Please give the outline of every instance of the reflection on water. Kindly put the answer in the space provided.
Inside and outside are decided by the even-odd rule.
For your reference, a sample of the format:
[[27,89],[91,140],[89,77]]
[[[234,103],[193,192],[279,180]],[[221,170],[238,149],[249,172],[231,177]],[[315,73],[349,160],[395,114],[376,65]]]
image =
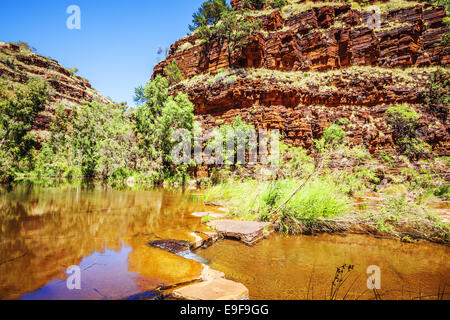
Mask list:
[[[150,240],[162,239],[193,240],[190,233],[195,230],[204,230],[199,219],[189,215],[196,210],[205,210],[197,203],[186,201],[181,195],[162,191],[120,191],[100,188],[88,189],[77,187],[53,188],[42,188],[33,186],[19,186],[10,193],[0,193],[0,299],[53,299],[57,298],[86,299],[121,298],[152,289],[161,284],[171,284],[190,281],[200,274],[202,267],[200,263],[177,256],[147,245]],[[82,290],[68,291],[66,287],[64,270],[73,265],[79,265],[82,270]]]
[[253,249],[233,241],[219,242],[213,247],[197,252],[212,261],[211,267],[224,272],[228,278],[242,283],[250,289],[250,299],[325,299],[329,297],[336,268],[345,264],[352,264],[356,267],[338,295],[338,299],[342,299],[347,293],[346,299],[374,299],[374,294],[367,289],[367,266],[376,265],[381,268],[381,288],[380,293],[383,299],[393,299],[436,298],[439,289],[441,293],[446,282],[446,294],[444,298],[450,299],[450,247],[428,243],[408,244],[394,240],[378,239],[369,236],[357,235],[348,235],[344,237],[336,235],[305,236],[287,237],[275,234],[267,240],[260,242]]
[[[151,290],[161,285],[185,283],[198,277],[202,269],[201,261],[210,261],[212,268],[225,272],[227,278],[240,282],[249,287],[251,299],[322,299],[327,296],[336,268],[344,264],[355,264],[355,270],[338,298],[342,298],[348,290],[347,299],[371,299],[374,295],[366,290],[366,270],[369,265],[378,265],[381,269],[382,298],[405,299],[435,297],[446,282],[446,291],[450,292],[449,247],[426,243],[410,244],[364,236],[350,235],[344,237],[332,235],[288,237],[275,235],[251,248],[234,241],[220,241],[212,247],[194,252],[205,259],[192,255],[185,258],[148,245],[151,240],[170,239],[194,241],[190,232],[205,230],[199,219],[190,214],[195,211],[210,211],[198,202],[189,201],[182,194],[163,191],[122,191],[99,188],[92,189],[79,187],[43,188],[32,186],[18,186],[12,192],[0,192],[0,299],[121,299]],[[67,290],[64,270],[73,265],[81,266],[81,290]]]

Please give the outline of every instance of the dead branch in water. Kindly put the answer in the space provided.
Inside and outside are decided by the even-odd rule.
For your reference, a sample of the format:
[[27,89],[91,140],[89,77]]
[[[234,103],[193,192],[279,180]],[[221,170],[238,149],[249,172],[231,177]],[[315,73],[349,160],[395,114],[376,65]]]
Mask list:
[[23,254],[22,255],[8,260],[1,262],[0,261],[0,266],[4,264],[6,264],[20,259],[26,256],[27,254],[28,256],[28,252],[27,252]]

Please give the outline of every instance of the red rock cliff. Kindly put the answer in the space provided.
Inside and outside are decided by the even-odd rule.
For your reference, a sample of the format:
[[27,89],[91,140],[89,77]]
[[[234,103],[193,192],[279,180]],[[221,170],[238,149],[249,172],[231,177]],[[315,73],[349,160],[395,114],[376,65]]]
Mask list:
[[[388,2],[379,6],[380,24],[374,26],[370,23],[373,13],[362,8],[356,9],[349,4],[336,2],[331,5],[322,6],[318,3],[305,3],[301,1],[280,10],[265,8],[261,11],[246,12],[250,19],[259,18],[262,22],[262,30],[253,36],[251,44],[244,50],[232,56],[232,70],[226,71],[229,67],[226,46],[215,41],[204,42],[195,34],[184,38],[174,43],[167,58],[155,67],[153,76],[164,73],[164,68],[175,59],[186,80],[171,88],[172,93],[187,92],[194,104],[197,117],[205,127],[212,127],[224,120],[228,122],[238,115],[259,127],[280,128],[289,142],[309,148],[315,139],[320,138],[325,128],[341,117],[349,119],[346,129],[352,142],[356,144],[363,143],[373,152],[393,149],[392,135],[386,123],[385,112],[389,106],[406,103],[411,105],[422,114],[420,134],[439,154],[450,155],[448,111],[433,110],[424,106],[423,90],[436,68],[444,67],[444,73],[449,74],[447,65],[450,61],[449,49],[443,45],[442,37],[450,31],[443,21],[446,14],[444,7],[414,2],[403,2],[398,9]],[[242,1],[232,0],[232,7],[242,9]]]

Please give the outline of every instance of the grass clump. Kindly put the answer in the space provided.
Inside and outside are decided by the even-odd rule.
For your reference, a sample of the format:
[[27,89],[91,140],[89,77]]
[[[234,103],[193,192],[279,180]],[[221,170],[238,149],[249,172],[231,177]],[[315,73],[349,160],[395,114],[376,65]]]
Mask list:
[[[342,193],[339,187],[330,179],[320,178],[309,183],[289,201],[281,211],[280,218],[280,230],[289,233],[303,233],[314,232],[315,227],[319,224],[321,219],[327,219],[341,217],[349,212],[350,204],[350,199]],[[280,189],[281,194],[279,202],[283,203],[283,201],[293,193],[298,186],[298,182],[293,180],[286,180]]]
[[[206,202],[218,204],[227,204],[233,214],[243,219],[269,221],[274,218],[273,212],[291,196],[300,184],[301,180],[291,178],[268,182],[260,182],[253,180],[238,183],[232,182],[217,185],[206,190],[205,197]],[[280,212],[280,230],[287,233],[303,233],[313,231],[308,229],[320,223],[320,219],[325,219],[343,216],[347,213],[350,207],[350,199],[342,193],[339,186],[329,178],[317,178],[309,183],[284,206]]]

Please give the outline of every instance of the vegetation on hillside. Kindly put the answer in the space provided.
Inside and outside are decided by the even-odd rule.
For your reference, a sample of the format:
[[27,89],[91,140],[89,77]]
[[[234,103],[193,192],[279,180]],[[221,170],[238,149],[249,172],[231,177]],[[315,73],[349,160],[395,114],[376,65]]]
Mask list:
[[[339,119],[325,131],[323,139],[316,141],[317,153],[312,153],[301,148],[282,144],[280,166],[274,175],[265,175],[263,179],[245,175],[239,169],[232,171],[228,165],[216,171],[211,179],[212,185],[205,190],[205,202],[228,207],[236,218],[269,221],[277,221],[280,230],[287,233],[302,233],[339,232],[356,229],[371,233],[397,237],[405,241],[411,242],[415,239],[427,239],[432,241],[448,243],[450,235],[450,224],[444,222],[427,207],[430,202],[449,199],[448,186],[443,179],[434,174],[435,168],[446,164],[448,159],[423,160],[420,166],[429,168],[417,171],[408,159],[402,156],[392,157],[384,153],[376,158],[361,146],[350,146],[345,133],[338,123],[345,120]],[[381,199],[373,203],[358,199],[365,199],[367,194],[377,193]],[[388,170],[397,165],[408,166],[404,169],[388,174]],[[340,163],[351,160],[352,164],[345,169],[339,169]],[[255,172],[261,171],[257,166]],[[297,191],[303,183],[304,187]],[[319,162],[313,158],[321,159]]]
[[44,81],[36,79],[31,79],[28,83],[15,88],[11,88],[9,83],[4,82],[0,82],[0,182],[8,182],[12,181],[17,173],[32,167],[32,153],[36,146],[36,140],[34,136],[30,131],[32,128],[37,114],[44,109],[44,105],[48,98],[47,86]]

